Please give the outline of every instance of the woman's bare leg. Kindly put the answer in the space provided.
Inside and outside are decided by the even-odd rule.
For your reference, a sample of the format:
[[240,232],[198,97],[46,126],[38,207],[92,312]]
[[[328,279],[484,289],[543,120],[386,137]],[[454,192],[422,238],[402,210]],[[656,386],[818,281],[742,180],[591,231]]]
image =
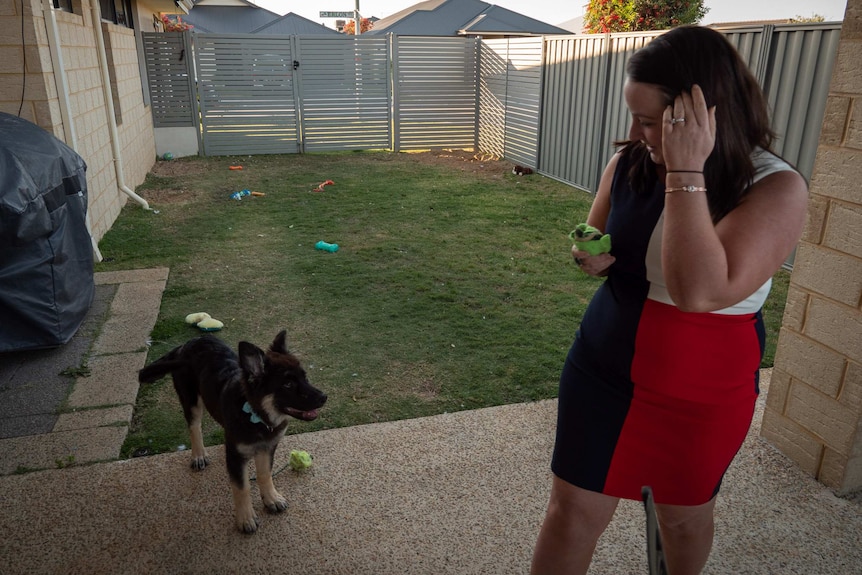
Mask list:
[[546,516],[535,547],[531,571],[531,575],[582,575],[586,573],[598,540],[614,515],[619,499],[573,486],[555,476],[553,480],[552,488]]
[[714,531],[714,511],[715,499],[713,498],[710,502],[697,506],[655,505],[659,522],[665,555],[669,571],[672,575],[696,575],[700,574],[708,559],[712,546]]

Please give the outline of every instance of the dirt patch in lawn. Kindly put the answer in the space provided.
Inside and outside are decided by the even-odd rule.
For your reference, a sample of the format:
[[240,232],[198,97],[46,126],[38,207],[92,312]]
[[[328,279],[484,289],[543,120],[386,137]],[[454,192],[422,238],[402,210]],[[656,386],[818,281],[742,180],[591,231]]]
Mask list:
[[199,191],[183,189],[148,189],[138,194],[149,203],[157,205],[170,204],[177,204],[190,203],[197,200],[201,194]]
[[188,159],[167,161],[163,160],[157,161],[150,170],[150,177],[157,181],[164,181],[168,185],[160,186],[148,186],[139,191],[139,195],[149,202],[155,204],[180,204],[194,202],[200,197],[201,192],[181,185],[182,179],[205,174],[209,168],[206,160],[190,158]]
[[211,168],[206,161],[193,158],[189,158],[181,160],[172,160],[168,161],[162,160],[158,160],[153,166],[150,171],[152,175],[163,177],[188,176],[202,174]]
[[416,153],[410,155],[419,163],[444,167],[493,178],[501,178],[512,171],[513,164],[489,153],[449,149],[434,149],[427,152]]

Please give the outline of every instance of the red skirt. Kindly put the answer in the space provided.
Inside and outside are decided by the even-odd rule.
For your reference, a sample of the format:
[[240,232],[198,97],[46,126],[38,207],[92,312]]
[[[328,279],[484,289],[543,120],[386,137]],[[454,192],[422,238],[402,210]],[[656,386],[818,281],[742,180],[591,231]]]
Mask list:
[[[705,504],[717,494],[722,478],[744,440],[751,423],[758,391],[757,379],[762,353],[763,334],[761,314],[730,315],[685,313],[670,305],[647,300],[638,319],[628,381],[618,376],[576,340],[561,376],[557,437],[552,468],[560,478],[580,487],[620,498],[640,500],[642,486],[651,485],[657,503],[680,505]],[[626,358],[617,357],[614,361],[626,363]]]

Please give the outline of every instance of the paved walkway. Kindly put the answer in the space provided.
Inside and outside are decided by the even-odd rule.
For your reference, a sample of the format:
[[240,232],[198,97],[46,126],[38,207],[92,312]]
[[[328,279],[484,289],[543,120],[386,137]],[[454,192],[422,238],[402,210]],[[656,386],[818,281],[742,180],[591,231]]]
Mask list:
[[145,363],[149,338],[156,321],[168,274],[167,267],[144,270],[95,273],[96,293],[93,304],[81,327],[67,344],[55,349],[0,354],[0,476],[24,470],[51,468],[72,463],[80,464],[117,459],[130,423],[138,390],[137,372]]
[[[0,439],[0,459],[4,470],[43,467],[47,470],[0,476],[0,571],[4,574],[61,574],[288,573],[348,575],[462,574],[525,575],[551,485],[549,463],[557,401],[551,400],[288,436],[276,454],[276,470],[284,469],[290,449],[305,449],[314,456],[314,467],[303,473],[281,470],[273,480],[291,504],[283,515],[265,514],[255,491],[254,502],[263,522],[257,535],[244,536],[233,528],[231,500],[221,446],[209,449],[214,464],[202,473],[191,471],[187,451],[115,462],[137,387],[134,375],[144,361],[146,340],[156,317],[167,270],[149,270],[98,277],[100,285],[117,285],[104,319],[105,325],[93,344],[89,378],[77,378],[68,401],[81,410],[59,416],[50,433]],[[717,506],[717,536],[705,575],[749,574],[858,575],[862,570],[862,501],[837,498],[758,436],[764,398],[760,399],[750,435],[727,476]],[[596,551],[592,575],[646,574],[641,504],[624,501]],[[74,454],[76,466],[58,469],[55,460]],[[763,371],[762,388],[768,392],[769,372]]]

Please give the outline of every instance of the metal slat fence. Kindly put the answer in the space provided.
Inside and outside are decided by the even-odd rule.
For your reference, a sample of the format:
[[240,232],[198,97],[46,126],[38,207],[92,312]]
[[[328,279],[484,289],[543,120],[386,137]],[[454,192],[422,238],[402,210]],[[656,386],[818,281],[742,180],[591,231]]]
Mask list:
[[479,102],[478,135],[478,147],[482,151],[503,157],[505,153],[506,139],[506,97],[508,62],[508,42],[504,40],[490,40],[481,42],[480,47]]
[[303,151],[390,149],[391,145],[391,121],[390,112],[391,90],[389,42],[387,38],[368,36],[336,38],[303,36],[298,38],[297,57],[299,82],[301,86],[300,111]]
[[192,53],[189,36],[181,33],[166,33],[162,34],[144,33],[142,37],[152,114],[155,128],[168,127],[195,126],[198,118],[193,75],[190,64],[192,60]]
[[293,51],[291,37],[201,34],[195,36],[195,50],[203,143],[203,154],[208,155],[258,154],[295,153],[299,151],[298,127],[294,88]]
[[480,81],[479,135],[480,149],[507,158],[513,162],[532,167],[537,166],[539,125],[541,114],[542,74],[542,55],[544,40],[540,37],[482,41]]
[[392,36],[394,81],[393,107],[395,131],[392,148],[396,150],[418,150],[436,147],[473,148],[477,146],[478,102],[478,38],[400,37]]
[[[567,36],[479,41],[473,38],[385,37],[299,37],[195,34],[193,46],[185,34],[143,34],[156,127],[197,123],[195,97],[199,101],[204,154],[294,153],[304,151],[364,149],[421,150],[435,147],[476,148],[537,169],[543,174],[588,190],[595,190],[603,167],[613,152],[612,141],[626,138],[630,120],[622,95],[626,63],[631,54],[661,32],[650,33]],[[773,127],[780,137],[774,148],[810,178],[841,26],[839,22],[721,29],[764,86],[773,114]],[[183,50],[193,49],[197,68],[197,96],[189,91],[194,82],[187,51],[181,66]]]

